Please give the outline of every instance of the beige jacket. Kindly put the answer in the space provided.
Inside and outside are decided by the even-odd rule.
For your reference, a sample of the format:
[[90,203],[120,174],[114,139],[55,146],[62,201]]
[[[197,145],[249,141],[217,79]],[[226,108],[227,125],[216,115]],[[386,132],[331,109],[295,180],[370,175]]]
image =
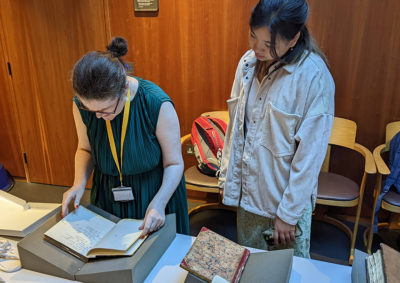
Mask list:
[[244,54],[238,65],[228,105],[230,119],[225,140],[219,184],[224,190],[224,204],[232,206],[240,206],[247,211],[273,219],[277,215],[284,221],[293,225],[299,220],[305,207],[311,199],[315,205],[319,173],[326,152],[334,116],[334,81],[323,60],[317,55],[313,53],[302,58],[299,63],[284,66],[263,79],[257,94],[255,106],[252,111],[252,122],[247,126],[247,136],[244,140],[244,124],[245,106],[255,67],[256,59],[254,52],[250,50]]

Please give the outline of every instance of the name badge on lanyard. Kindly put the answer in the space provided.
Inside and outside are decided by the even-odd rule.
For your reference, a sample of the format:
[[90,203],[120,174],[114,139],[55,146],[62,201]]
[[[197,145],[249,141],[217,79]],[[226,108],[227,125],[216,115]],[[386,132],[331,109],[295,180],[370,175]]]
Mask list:
[[120,186],[111,189],[114,197],[114,201],[119,201],[123,202],[135,200],[134,199],[132,187],[127,187],[123,185],[122,168],[123,152],[123,148],[127,127],[130,109],[130,90],[128,87],[127,98],[128,98],[125,104],[122,127],[121,140],[121,155],[120,153],[121,161],[121,166],[119,165],[119,161],[117,155],[115,142],[111,125],[110,121],[106,119],[106,125],[109,142],[113,158],[119,172],[120,178]]
[[114,197],[114,201],[119,201],[123,202],[130,201],[134,200],[133,192],[131,187],[119,186],[120,187],[112,188],[112,190]]

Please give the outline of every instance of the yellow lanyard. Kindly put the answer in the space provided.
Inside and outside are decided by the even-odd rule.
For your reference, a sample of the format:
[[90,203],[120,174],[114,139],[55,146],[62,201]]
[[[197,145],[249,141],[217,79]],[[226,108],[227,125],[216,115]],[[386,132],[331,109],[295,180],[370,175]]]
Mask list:
[[121,185],[122,187],[122,168],[123,152],[123,148],[126,132],[128,121],[129,114],[130,110],[130,91],[128,88],[127,98],[128,98],[125,104],[124,110],[122,127],[121,140],[121,155],[120,153],[121,161],[121,166],[119,166],[119,161],[117,155],[115,142],[112,129],[111,124],[109,120],[106,120],[106,124],[108,137],[111,150],[113,157],[114,160],[119,172]]

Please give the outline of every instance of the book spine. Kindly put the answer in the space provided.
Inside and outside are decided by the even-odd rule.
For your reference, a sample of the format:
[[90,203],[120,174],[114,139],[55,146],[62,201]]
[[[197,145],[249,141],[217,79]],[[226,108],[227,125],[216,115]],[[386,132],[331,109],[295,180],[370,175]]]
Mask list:
[[239,264],[232,281],[232,283],[237,283],[240,281],[241,275],[245,267],[245,265],[250,254],[250,251],[247,249],[245,249],[245,250]]
[[181,267],[183,267],[187,269],[189,268],[189,267],[185,260],[183,259],[181,262]]
[[72,249],[57,241],[50,237],[46,235],[44,235],[44,240],[52,244],[65,252],[66,252],[76,257],[86,263],[88,262],[88,258],[84,256]]

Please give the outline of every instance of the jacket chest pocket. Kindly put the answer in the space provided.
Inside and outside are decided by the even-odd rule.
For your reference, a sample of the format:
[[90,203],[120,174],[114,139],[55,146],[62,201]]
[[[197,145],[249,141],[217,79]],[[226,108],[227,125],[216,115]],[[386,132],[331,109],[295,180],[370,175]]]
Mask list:
[[295,135],[296,126],[301,116],[294,114],[290,114],[283,111],[273,106],[269,101],[266,111],[263,122],[262,121],[260,144],[264,147],[268,149],[275,157],[280,157],[293,155],[296,149],[296,145],[294,137]]

